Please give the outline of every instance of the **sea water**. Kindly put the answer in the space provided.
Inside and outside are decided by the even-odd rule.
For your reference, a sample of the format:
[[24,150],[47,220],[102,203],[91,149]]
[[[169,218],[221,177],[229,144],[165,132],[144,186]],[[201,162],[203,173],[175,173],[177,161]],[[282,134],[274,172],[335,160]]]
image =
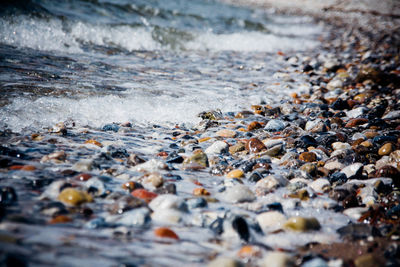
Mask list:
[[78,124],[99,127],[107,123],[130,121],[137,123],[194,123],[198,121],[197,113],[205,110],[220,109],[224,112],[236,111],[249,105],[276,99],[276,95],[285,95],[289,91],[280,89],[275,91],[273,87],[273,74],[282,68],[275,53],[303,51],[317,47],[320,43],[316,40],[322,33],[322,27],[313,24],[309,18],[277,16],[260,10],[231,6],[214,1],[199,0],[145,1],[53,1],[40,0],[34,1],[14,1],[0,10],[0,125],[15,131],[48,127],[60,121],[72,120]]

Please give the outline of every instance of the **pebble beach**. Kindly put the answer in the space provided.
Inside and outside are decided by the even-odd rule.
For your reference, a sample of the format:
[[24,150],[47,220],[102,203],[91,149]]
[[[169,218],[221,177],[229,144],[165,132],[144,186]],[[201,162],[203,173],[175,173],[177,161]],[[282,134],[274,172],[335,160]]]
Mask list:
[[[109,44],[93,45],[94,40],[81,43],[79,57],[69,50],[61,55],[50,49],[20,46],[17,42],[9,43],[5,28],[1,28],[0,63],[5,74],[0,75],[4,96],[0,98],[0,261],[2,266],[277,266],[331,267],[400,266],[400,50],[399,6],[395,2],[383,1],[379,7],[344,1],[331,1],[330,5],[320,6],[314,1],[287,1],[290,7],[270,1],[229,1],[236,16],[250,5],[251,19],[244,21],[264,34],[277,33],[279,24],[302,25],[302,36],[296,35],[296,29],[288,28],[281,41],[286,47],[246,51],[250,44],[222,51],[213,47],[214,39],[203,50],[181,40],[184,50],[119,49]],[[260,11],[276,16],[268,31],[256,23]],[[127,96],[129,86],[145,91],[152,86],[151,96]],[[96,47],[96,62],[92,63],[93,55],[86,54],[84,45]],[[288,38],[301,45],[301,49],[283,42]],[[165,92],[160,89],[171,84],[180,88]],[[70,93],[64,84],[80,89],[77,93]],[[111,82],[96,83],[103,75]],[[97,109],[86,108],[88,101]],[[229,35],[225,32],[212,38]]]

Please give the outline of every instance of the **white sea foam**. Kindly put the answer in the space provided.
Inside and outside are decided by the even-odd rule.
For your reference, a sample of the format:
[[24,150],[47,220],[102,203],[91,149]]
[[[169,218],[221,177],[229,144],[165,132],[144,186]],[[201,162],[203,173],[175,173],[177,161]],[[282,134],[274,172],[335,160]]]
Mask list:
[[[257,103],[266,92],[263,88],[241,91],[239,83],[251,83],[247,76],[242,82],[238,76],[228,82],[216,80],[215,74],[207,79],[207,72],[213,72],[218,68],[209,68],[204,60],[196,67],[197,71],[205,68],[205,78],[191,80],[190,76],[174,82],[174,76],[167,79],[159,77],[157,73],[146,73],[155,77],[148,89],[144,83],[130,84],[131,77],[124,77],[122,73],[121,79],[112,81],[113,85],[128,89],[122,95],[90,96],[78,99],[42,96],[34,100],[20,96],[10,99],[10,104],[0,108],[0,126],[5,124],[13,130],[18,132],[27,127],[39,128],[52,126],[56,123],[70,118],[79,124],[100,127],[106,123],[130,121],[142,123],[195,123],[199,120],[196,115],[202,111],[219,108],[223,111],[236,111],[252,103]],[[8,21],[0,18],[0,42],[20,47],[28,47],[39,50],[47,50],[71,53],[72,58],[76,57],[75,53],[85,53],[85,58],[102,59],[113,64],[121,63],[103,55],[88,53],[82,48],[82,44],[119,47],[128,50],[151,50],[168,49],[152,38],[152,28],[147,26],[137,27],[124,26],[94,25],[83,22],[73,22],[65,23],[57,19],[42,20],[21,16]],[[271,52],[312,48],[319,44],[313,37],[318,31],[299,26],[299,33],[296,38],[284,37],[277,35],[258,32],[239,32],[220,34],[209,32],[191,32],[195,39],[183,43],[186,50],[207,51]],[[257,72],[254,77],[263,77],[264,82],[270,73]],[[135,60],[126,67],[136,69]],[[281,87],[279,93],[284,95],[285,88]],[[230,70],[226,75],[234,75]],[[189,55],[198,53],[184,52]],[[267,64],[272,67],[273,62]],[[53,86],[58,87],[57,82]],[[156,70],[160,67],[155,65]]]
[[79,125],[83,126],[88,125],[94,127],[100,127],[106,123],[131,121],[137,123],[158,123],[162,124],[177,123],[195,123],[199,121],[197,114],[201,111],[223,107],[223,111],[229,111],[237,108],[236,98],[225,99],[227,98],[212,93],[199,95],[194,95],[179,97],[164,94],[157,96],[151,96],[143,94],[138,95],[134,90],[128,90],[124,96],[109,95],[83,98],[78,100],[65,98],[41,97],[34,101],[21,97],[17,98],[9,105],[0,109],[0,114],[1,122],[6,124],[14,131],[18,132],[26,128],[35,128],[50,127],[59,122],[71,119]]
[[190,42],[186,45],[188,49],[199,50],[224,51],[235,51],[250,52],[254,51],[261,52],[292,51],[308,49],[314,48],[318,45],[317,41],[304,38],[295,39],[287,37],[283,37],[272,34],[268,34],[257,32],[237,32],[239,33],[224,34],[202,33],[195,40]]
[[52,19],[48,21],[30,18],[22,16],[12,21],[0,20],[0,41],[6,44],[22,47],[27,47],[40,50],[60,51],[73,53],[82,52],[81,43],[85,43],[103,46],[112,44],[128,50],[153,50],[160,49],[160,44],[153,40],[150,31],[143,27],[134,28],[127,26],[94,25],[81,22],[76,22],[65,26],[59,19]]
[[[138,50],[148,50],[150,51],[170,48],[168,46],[164,47],[152,37],[152,28],[144,26],[140,27],[101,25],[95,25],[82,22],[64,23],[60,20],[56,19],[44,20],[21,16],[12,20],[0,19],[0,42],[20,47],[27,47],[40,50],[62,51],[71,53],[82,52],[82,43],[91,45],[108,46],[116,46],[129,51]],[[290,25],[281,28],[271,25],[273,32],[283,33],[287,30],[287,34],[294,34],[299,37],[295,39],[272,34],[258,32],[250,32],[246,31],[223,34],[217,34],[210,32],[192,32],[194,39],[190,41],[180,41],[185,49],[192,50],[231,51],[258,51],[269,52],[293,50],[302,50],[312,48],[318,45],[317,41],[313,40],[313,36],[319,33],[322,29],[305,24],[296,26]]]

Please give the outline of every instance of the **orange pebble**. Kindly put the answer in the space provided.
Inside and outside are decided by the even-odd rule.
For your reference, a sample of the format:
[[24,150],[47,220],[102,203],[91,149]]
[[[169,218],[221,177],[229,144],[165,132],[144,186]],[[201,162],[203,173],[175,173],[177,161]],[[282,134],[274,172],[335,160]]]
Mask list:
[[138,198],[145,200],[147,202],[149,202],[158,196],[156,193],[151,192],[144,189],[137,189],[133,191],[132,191],[131,195]]
[[36,167],[32,165],[26,165],[22,167],[21,170],[26,171],[32,171],[36,170]]
[[14,165],[10,167],[10,170],[19,170],[28,171],[32,171],[36,170],[36,167],[32,165]]
[[101,147],[103,146],[101,143],[93,139],[88,139],[90,140],[85,141],[85,144],[91,144]]
[[160,152],[157,154],[157,156],[166,158],[168,155],[168,153],[164,151]]
[[262,125],[258,122],[256,121],[251,122],[248,126],[248,131],[251,131],[257,129],[262,128]]
[[179,237],[175,232],[168,228],[164,227],[161,227],[154,230],[154,234],[159,237],[166,238],[170,238],[174,239],[179,240]]
[[259,248],[254,246],[244,246],[239,250],[238,255],[241,259],[242,258],[259,257],[261,254],[261,252]]
[[201,143],[207,141],[211,139],[211,137],[206,137],[198,139],[198,142]]
[[10,165],[10,170],[20,170],[25,166],[21,165],[12,165],[11,167]]
[[204,188],[195,188],[193,191],[193,195],[200,196],[210,195],[210,193]]
[[72,219],[67,216],[63,215],[59,215],[55,217],[48,223],[53,224],[63,223],[72,222]]

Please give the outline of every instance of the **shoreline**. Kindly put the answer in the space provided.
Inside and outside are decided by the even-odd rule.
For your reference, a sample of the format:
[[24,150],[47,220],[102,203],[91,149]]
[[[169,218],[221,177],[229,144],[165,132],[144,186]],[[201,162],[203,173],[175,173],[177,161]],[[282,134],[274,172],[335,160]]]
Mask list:
[[[294,0],[290,1],[260,0],[247,1],[237,0],[228,0],[223,2],[265,9],[274,13],[289,15],[304,15],[309,16],[322,23],[329,31],[329,37],[322,41],[322,49],[333,54],[340,66],[334,69],[326,70],[332,74],[325,80],[326,84],[322,86],[325,92],[339,86],[349,92],[353,91],[354,85],[359,90],[361,81],[368,87],[390,87],[383,90],[386,98],[392,98],[392,109],[395,113],[399,109],[400,89],[400,25],[400,2],[390,1],[339,1],[335,0],[322,2],[310,0]],[[400,246],[398,235],[376,235],[366,234],[362,237],[356,237],[356,229],[342,236],[342,242],[327,245],[321,244],[312,244],[298,248],[299,255],[316,255],[325,259],[340,258],[339,266],[371,266],[387,264],[399,264],[400,258],[399,250],[393,254],[388,253],[392,248]],[[382,214],[377,210],[384,209],[387,213],[387,208],[378,207],[382,204],[374,203],[358,220],[361,224],[356,226],[370,225],[374,227],[382,227]],[[393,143],[398,150],[400,146],[400,115],[390,124],[396,137]],[[340,76],[353,67],[357,69],[346,83],[335,84],[335,81],[345,81]],[[302,99],[320,99],[321,91],[311,91]],[[353,102],[350,106],[338,108],[340,110],[352,108],[354,103],[357,108],[358,100],[354,101],[359,94],[352,92],[353,100],[348,98],[346,102]],[[397,159],[394,165],[394,180],[399,179],[400,164]],[[386,110],[373,117],[378,119],[389,112]],[[376,173],[370,172],[367,178],[379,176],[379,169]],[[388,261],[388,255],[396,255],[397,261]],[[357,143],[362,145],[361,141],[354,140],[352,146],[356,151]],[[399,204],[399,196],[390,202]],[[336,101],[332,102],[328,99],[328,104],[335,105]],[[389,61],[392,67],[387,72]],[[294,96],[294,103],[298,100],[298,96]],[[384,176],[390,176],[387,172]],[[380,97],[379,93],[374,96]]]

